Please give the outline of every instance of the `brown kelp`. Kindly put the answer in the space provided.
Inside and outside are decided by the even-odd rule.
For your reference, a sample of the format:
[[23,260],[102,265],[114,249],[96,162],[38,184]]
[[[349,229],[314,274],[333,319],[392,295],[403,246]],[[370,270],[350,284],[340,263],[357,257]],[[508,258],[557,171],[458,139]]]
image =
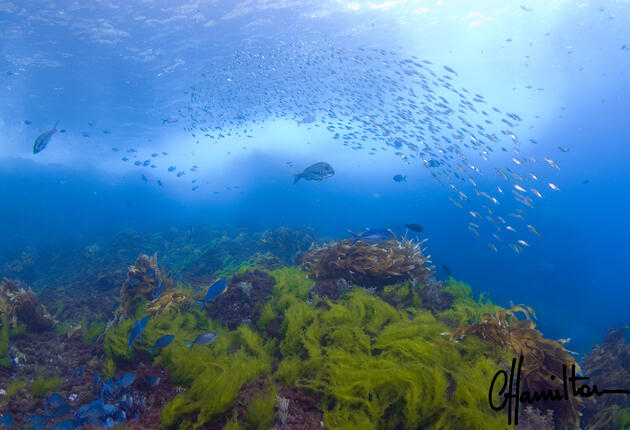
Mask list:
[[172,286],[173,281],[169,280],[163,273],[157,261],[157,252],[151,257],[144,254],[139,255],[134,264],[129,268],[126,279],[123,284],[120,294],[120,305],[116,312],[118,317],[134,317],[140,306],[144,303],[152,299],[151,293],[160,290],[162,285],[164,290]]
[[423,254],[422,242],[418,243],[404,239],[402,241],[392,240],[371,244],[364,241],[357,241],[354,245],[350,239],[329,243],[319,248],[313,249],[304,255],[302,267],[312,279],[318,281],[330,279],[344,279],[358,285],[366,287],[380,287],[405,281],[411,281],[415,283],[422,283],[431,274],[430,259]]
[[[485,313],[478,324],[459,326],[451,336],[451,340],[461,340],[467,336],[474,335],[491,347],[501,349],[517,356],[524,356],[521,378],[521,390],[532,392],[546,392],[549,388],[550,381],[563,373],[563,364],[570,368],[574,365],[577,371],[579,367],[574,359],[561,343],[543,338],[531,317],[536,317],[532,308],[522,305],[512,305],[511,309],[503,309],[491,314]],[[576,426],[579,421],[579,409],[581,400],[571,395],[567,401],[550,403],[545,403],[545,408],[553,410],[556,422],[565,426]],[[520,320],[515,316],[521,313],[525,318]]]
[[[590,378],[589,383],[597,385],[600,389],[628,389],[623,385],[630,381],[630,344],[626,342],[626,335],[627,327],[611,330],[603,343],[592,348],[584,360],[583,367],[585,374]],[[626,429],[630,427],[630,396],[624,395],[609,395],[599,397],[596,402],[588,402],[585,406],[583,421],[590,429],[598,429],[613,428]]]
[[19,281],[7,279],[6,277],[0,286],[0,313],[6,315],[9,323],[15,328],[20,324],[24,324],[30,331],[39,332],[54,328],[56,322],[47,310],[43,304],[39,304],[36,294]]

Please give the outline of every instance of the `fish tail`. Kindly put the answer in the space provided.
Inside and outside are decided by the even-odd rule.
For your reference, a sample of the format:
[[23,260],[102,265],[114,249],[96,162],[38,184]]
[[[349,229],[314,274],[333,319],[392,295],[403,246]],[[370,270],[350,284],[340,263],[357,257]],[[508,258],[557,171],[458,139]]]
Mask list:
[[153,351],[155,347],[151,346],[146,348],[151,352],[153,352]]
[[302,178],[302,174],[300,173],[294,173],[294,184],[295,184]]
[[54,125],[53,128],[56,132],[57,129],[57,126],[59,122],[59,120],[57,120]]
[[404,177],[403,175],[403,181],[407,182],[407,178],[406,180],[407,176],[406,174]]
[[206,302],[204,301],[195,301],[201,305],[200,307],[200,311],[202,311],[204,309],[205,305]]
[[360,239],[360,235],[356,234],[349,230],[347,231],[352,235],[353,239],[351,245],[354,245],[356,241]]
[[194,343],[195,342],[191,341],[184,340],[184,343],[191,345],[190,346],[189,350],[191,350],[194,344]]

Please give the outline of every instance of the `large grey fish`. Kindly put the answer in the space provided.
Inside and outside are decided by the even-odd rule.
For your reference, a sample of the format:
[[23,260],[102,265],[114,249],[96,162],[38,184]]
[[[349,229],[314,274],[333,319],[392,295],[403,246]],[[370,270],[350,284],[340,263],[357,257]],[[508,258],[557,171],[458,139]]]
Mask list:
[[190,345],[190,350],[195,345],[199,345],[201,346],[208,345],[214,342],[218,336],[218,334],[213,332],[208,332],[198,335],[194,341],[189,341],[185,340],[184,342]]
[[388,229],[377,228],[375,229],[369,229],[365,232],[356,234],[350,231],[349,231],[353,238],[352,245],[354,245],[356,241],[361,240],[368,242],[381,242],[391,240],[397,240],[396,235],[392,231]]
[[41,152],[46,147],[50,140],[53,134],[57,132],[57,128],[58,120],[53,127],[49,130],[39,135],[34,142],[33,151],[34,154]]
[[298,182],[302,178],[306,180],[319,182],[335,174],[334,170],[330,164],[323,162],[318,162],[307,168],[301,173],[294,173],[294,184]]

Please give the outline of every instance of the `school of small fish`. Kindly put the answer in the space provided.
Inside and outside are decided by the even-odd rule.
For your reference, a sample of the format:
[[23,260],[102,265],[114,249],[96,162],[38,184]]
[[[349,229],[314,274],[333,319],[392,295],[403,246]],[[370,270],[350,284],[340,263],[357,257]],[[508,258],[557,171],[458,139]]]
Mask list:
[[[439,66],[417,57],[403,58],[393,51],[373,48],[341,49],[330,44],[302,42],[276,49],[235,52],[230,58],[209,64],[189,91],[190,104],[178,114],[189,123],[184,128],[200,143],[216,143],[230,136],[251,138],[270,121],[296,121],[300,126],[326,129],[340,144],[353,150],[367,151],[371,155],[389,150],[404,163],[429,169],[431,176],[448,191],[453,204],[469,213],[474,221],[467,226],[474,236],[489,238],[488,246],[497,253],[502,245],[520,254],[533,238],[542,236],[527,220],[528,210],[534,208],[535,198],[543,199],[543,186],[555,191],[560,189],[555,183],[542,179],[552,170],[560,170],[559,163],[545,156],[541,164],[537,157],[525,155],[524,146],[539,144],[531,137],[526,145],[516,134],[522,119],[518,114],[504,111],[493,105],[482,95],[457,86],[457,72],[449,65]],[[398,174],[392,178],[397,182],[405,182],[407,177]],[[557,148],[563,153],[570,150],[561,144]],[[503,184],[496,185],[496,173]]]
[[[415,57],[403,58],[393,51],[373,48],[340,49],[329,43],[303,42],[294,44],[284,43],[283,47],[234,52],[231,56],[210,63],[200,74],[199,81],[190,87],[188,104],[175,115],[160,119],[163,125],[182,124],[198,143],[216,144],[229,137],[252,138],[271,121],[295,121],[298,126],[325,129],[343,146],[372,155],[389,150],[404,163],[428,169],[432,177],[446,190],[453,205],[466,211],[474,220],[466,227],[477,237],[489,238],[488,245],[495,253],[504,245],[520,254],[529,240],[543,236],[527,220],[528,210],[534,209],[535,199],[544,199],[543,190],[559,191],[560,187],[543,177],[561,168],[556,161],[546,156],[540,159],[525,154],[524,147],[539,144],[533,137],[524,146],[516,131],[522,120],[520,116],[491,105],[482,95],[457,86],[457,73],[450,65],[438,66],[429,61]],[[294,175],[295,183],[301,178],[319,181],[335,174],[330,164],[319,162]],[[152,153],[142,161],[136,148],[129,148],[121,159],[138,167],[156,169],[160,155],[166,157],[167,153]],[[199,169],[197,165],[182,169],[171,165],[163,170],[180,178]],[[43,150],[56,128],[38,136],[33,152]],[[406,183],[407,175],[396,174],[392,180]],[[198,190],[201,185],[193,178],[192,191]],[[560,144],[558,148],[564,154],[570,149]],[[147,175],[141,173],[142,182],[149,183]],[[157,179],[157,187],[163,187],[162,181]]]

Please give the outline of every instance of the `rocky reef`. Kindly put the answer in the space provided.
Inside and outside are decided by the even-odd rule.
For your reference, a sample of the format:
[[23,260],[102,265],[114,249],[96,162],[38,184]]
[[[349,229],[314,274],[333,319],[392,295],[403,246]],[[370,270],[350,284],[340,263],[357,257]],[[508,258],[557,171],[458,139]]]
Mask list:
[[405,281],[410,281],[414,283],[421,283],[431,275],[430,260],[424,256],[421,244],[406,240],[400,241],[392,240],[371,244],[361,241],[352,244],[351,239],[328,243],[322,247],[313,249],[306,253],[302,259],[302,269],[308,273],[310,277],[316,281],[344,279],[352,283],[365,287],[381,287]]
[[152,293],[172,287],[172,281],[164,275],[157,261],[157,252],[152,256],[141,254],[127,272],[127,277],[123,284],[120,294],[120,305],[116,312],[119,318],[124,317],[129,318],[135,316],[139,308],[152,299]]
[[[451,278],[443,282],[436,279],[421,243],[395,240],[375,243],[343,240],[316,247],[314,234],[282,228],[252,234],[193,228],[149,234],[127,233],[116,236],[111,245],[85,246],[67,254],[92,261],[82,269],[75,264],[66,269],[76,283],[43,290],[40,298],[57,305],[58,325],[40,304],[35,293],[19,282],[5,279],[0,289],[0,383],[6,394],[0,397],[0,407],[16,421],[17,428],[27,428],[34,419],[46,419],[45,428],[61,425],[123,425],[127,428],[200,429],[311,429],[332,428],[391,429],[506,429],[506,416],[488,408],[488,388],[493,376],[523,352],[522,390],[539,391],[548,387],[551,375],[561,375],[563,365],[578,364],[562,342],[546,339],[535,327],[533,309],[523,305],[502,308],[481,296],[474,298],[472,288]],[[589,401],[545,402],[520,409],[519,428],[544,430],[585,427],[595,429],[622,428],[630,419],[628,398],[602,397],[597,404]],[[630,375],[630,350],[622,330],[617,330],[591,352],[583,364],[585,373],[601,387],[616,387]],[[68,400],[62,415],[53,417],[49,397],[55,391]],[[225,281],[213,296],[206,293],[218,278]],[[138,248],[160,250],[160,257],[140,254]],[[212,341],[190,345],[203,334],[213,334]],[[82,315],[65,309],[79,304]],[[96,402],[102,394],[107,411]],[[54,326],[55,331],[35,333]],[[291,266],[296,256],[301,264]],[[195,303],[205,297],[203,306]]]
[[20,324],[24,324],[30,332],[41,332],[54,328],[56,322],[44,305],[38,303],[38,299],[35,293],[19,281],[11,280],[5,278],[0,286],[0,313],[6,316],[9,323],[15,328]]
[[[613,389],[627,389],[630,381],[630,344],[626,339],[627,327],[611,330],[602,344],[594,347],[585,358],[583,366],[584,373],[590,377],[590,383],[596,385],[602,389],[606,388]],[[596,402],[592,401],[587,402],[584,409],[583,420],[588,429],[595,430],[613,428],[625,429],[630,427],[630,395],[609,395],[598,398]]]

